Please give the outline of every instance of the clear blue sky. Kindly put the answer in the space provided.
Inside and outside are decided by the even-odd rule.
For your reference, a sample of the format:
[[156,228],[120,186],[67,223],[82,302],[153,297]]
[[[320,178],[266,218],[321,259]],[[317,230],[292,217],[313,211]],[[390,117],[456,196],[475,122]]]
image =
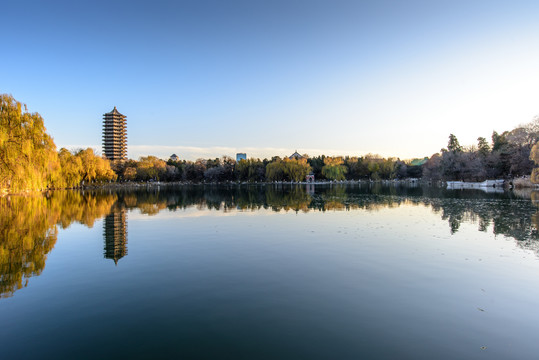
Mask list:
[[2,3],[0,92],[9,93],[42,116],[58,147],[92,147],[101,152],[101,116],[115,106],[128,117],[129,157],[153,154],[164,158],[174,153],[186,159],[232,155],[239,151],[255,156],[287,155],[297,149],[301,154],[363,155],[369,152],[406,158],[428,156],[446,145],[449,133],[454,133],[463,145],[475,143],[478,136],[489,137],[494,129],[500,132],[532,120],[539,110],[539,1],[293,1],[20,1]]

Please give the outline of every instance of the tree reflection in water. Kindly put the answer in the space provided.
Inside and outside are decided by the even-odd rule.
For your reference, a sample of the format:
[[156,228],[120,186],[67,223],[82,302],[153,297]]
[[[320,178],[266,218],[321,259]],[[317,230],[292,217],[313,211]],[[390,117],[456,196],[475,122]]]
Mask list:
[[522,248],[535,250],[539,255],[538,237],[539,217],[535,203],[539,203],[539,192],[501,192],[489,193],[472,189],[451,190],[433,187],[383,185],[379,183],[363,185],[315,185],[299,185],[283,184],[260,186],[250,185],[225,185],[187,186],[149,191],[145,190],[125,191],[118,193],[120,206],[129,209],[138,208],[142,214],[154,215],[162,211],[174,211],[191,207],[228,212],[232,210],[253,211],[260,209],[266,209],[278,212],[283,211],[307,212],[312,211],[347,211],[358,209],[370,211],[407,205],[428,206],[444,220],[448,222],[450,234],[457,233],[462,223],[478,224],[478,231],[488,231],[491,227],[493,234],[507,236],[515,239]]
[[255,211],[259,210],[307,212],[312,211],[347,211],[358,209],[370,211],[407,205],[429,207],[448,222],[450,234],[457,232],[462,223],[478,224],[478,231],[487,231],[514,238],[522,248],[533,250],[539,255],[539,213],[535,204],[539,204],[539,192],[520,192],[488,194],[475,190],[449,190],[438,188],[372,185],[353,185],[299,186],[287,184],[273,185],[186,186],[173,188],[86,192],[72,191],[59,191],[40,196],[16,196],[0,198],[0,297],[10,297],[17,290],[27,286],[30,277],[41,274],[44,268],[47,255],[55,245],[59,228],[66,228],[75,222],[92,227],[97,219],[104,218],[103,225],[104,257],[116,262],[127,255],[127,240],[128,212],[137,209],[143,214],[151,216],[163,211],[175,211],[192,207],[226,212],[231,211]]
[[107,214],[116,200],[116,195],[111,194],[105,195],[88,194],[74,191],[58,191],[46,195],[32,196],[16,196],[0,198],[0,297],[7,297],[12,296],[14,292],[28,285],[29,278],[36,275],[40,275],[44,268],[47,255],[53,248],[57,240],[58,228],[68,228],[73,222],[77,222],[92,227],[96,219],[100,218]]

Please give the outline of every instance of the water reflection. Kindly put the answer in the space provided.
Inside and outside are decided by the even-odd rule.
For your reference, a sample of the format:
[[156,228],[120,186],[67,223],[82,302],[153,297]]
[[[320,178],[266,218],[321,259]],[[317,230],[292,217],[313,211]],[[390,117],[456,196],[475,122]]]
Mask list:
[[28,285],[29,279],[33,276],[40,275],[44,268],[48,253],[53,249],[57,240],[58,228],[66,228],[76,222],[92,227],[96,219],[100,218],[109,213],[112,206],[116,200],[116,196],[112,194],[85,194],[77,192],[56,192],[42,196],[21,197],[17,196],[0,198],[0,298],[13,296],[14,292]]
[[523,248],[532,250],[539,254],[539,215],[536,205],[539,201],[539,192],[486,193],[478,190],[450,190],[430,187],[386,186],[381,184],[345,186],[341,185],[323,186],[314,185],[300,186],[282,184],[274,186],[197,186],[173,188],[83,192],[71,191],[60,191],[41,196],[0,198],[0,297],[10,297],[16,291],[27,286],[30,278],[42,273],[48,255],[56,244],[59,228],[67,228],[73,223],[80,223],[92,228],[96,220],[103,219],[103,256],[116,262],[128,254],[128,212],[136,210],[142,214],[152,216],[164,211],[177,211],[193,207],[226,212],[231,211],[254,211],[259,210],[307,212],[312,211],[348,211],[356,209],[371,211],[405,205],[429,207],[447,223],[451,234],[458,232],[462,223],[477,224],[477,230],[513,238]]
[[105,217],[103,225],[104,230],[103,235],[105,244],[104,247],[104,258],[114,260],[115,264],[118,265],[118,260],[127,255],[127,209],[114,209],[110,214]]

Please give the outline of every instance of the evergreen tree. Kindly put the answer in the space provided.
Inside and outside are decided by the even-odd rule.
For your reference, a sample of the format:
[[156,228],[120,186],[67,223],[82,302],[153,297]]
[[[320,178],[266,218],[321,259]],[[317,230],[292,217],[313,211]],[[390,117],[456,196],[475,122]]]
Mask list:
[[450,134],[448,144],[448,148],[447,146],[448,151],[453,152],[461,152],[462,150],[462,148],[457,138],[454,134]]

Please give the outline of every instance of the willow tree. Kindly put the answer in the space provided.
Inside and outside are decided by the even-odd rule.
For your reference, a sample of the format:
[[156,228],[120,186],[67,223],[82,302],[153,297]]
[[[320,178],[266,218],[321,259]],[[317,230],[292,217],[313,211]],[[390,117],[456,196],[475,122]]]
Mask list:
[[110,161],[95,154],[93,148],[88,148],[77,153],[76,152],[75,157],[80,159],[81,166],[80,170],[81,180],[87,183],[96,182],[104,182],[114,180],[116,180],[117,177],[110,165]]
[[154,156],[148,156],[146,157],[141,157],[137,165],[137,178],[146,181],[151,179],[160,180],[165,176],[166,172],[166,162]]
[[347,172],[347,168],[343,165],[344,161],[343,161],[342,157],[325,157],[324,160],[324,166],[321,173],[326,179],[333,180],[344,180]]
[[298,182],[304,180],[306,176],[311,170],[311,166],[307,163],[307,159],[303,158],[298,159],[294,159],[285,158],[282,160],[277,157],[273,161],[266,166],[266,179],[269,181],[279,181],[288,180]]
[[59,158],[61,166],[61,174],[56,184],[57,187],[61,188],[68,187],[75,187],[79,186],[82,180],[82,162],[80,157],[74,156],[71,152],[64,148],[59,150]]
[[266,166],[266,174],[265,174],[267,181],[281,181],[285,180],[285,172],[283,163],[281,159],[277,157],[270,163]]
[[59,170],[58,158],[53,140],[46,132],[43,119],[38,113],[29,113],[24,105],[17,101],[10,95],[0,93],[0,188],[11,192],[29,190],[38,190],[47,188],[54,182]]
[[293,159],[285,158],[283,162],[284,166],[285,172],[289,179],[296,182],[304,181],[306,177],[311,171],[311,166],[307,162],[306,158]]

